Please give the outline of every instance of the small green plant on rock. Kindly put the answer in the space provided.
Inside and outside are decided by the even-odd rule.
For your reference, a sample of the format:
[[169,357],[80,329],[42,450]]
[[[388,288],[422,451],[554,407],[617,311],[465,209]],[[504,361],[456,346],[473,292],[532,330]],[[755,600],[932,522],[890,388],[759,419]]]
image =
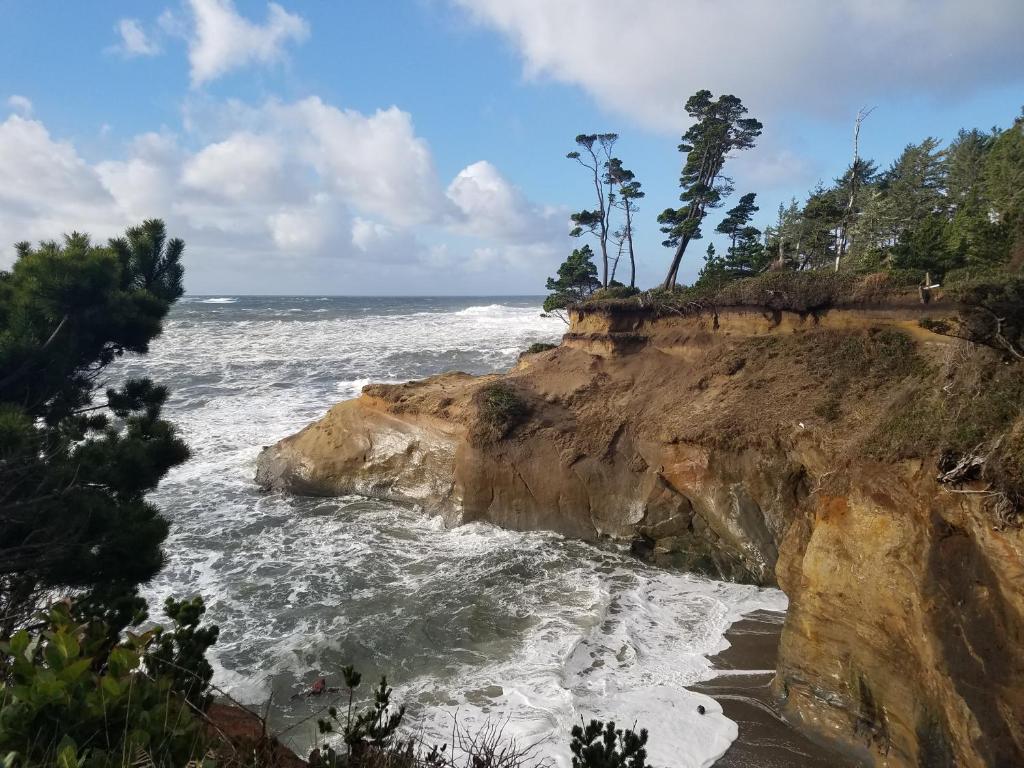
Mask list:
[[549,343],[537,342],[529,346],[526,351],[527,354],[536,354],[557,348],[557,345]]
[[648,768],[646,746],[648,739],[648,731],[644,729],[637,733],[629,729],[616,729],[613,720],[606,723],[592,719],[586,726],[575,726],[571,732],[572,740],[570,744],[573,768]]
[[345,765],[349,766],[363,764],[367,753],[384,754],[394,747],[401,753],[405,752],[401,745],[394,745],[395,735],[405,715],[404,705],[394,709],[391,704],[392,689],[388,687],[386,677],[382,677],[375,691],[373,704],[362,711],[353,711],[354,694],[361,682],[361,674],[351,666],[343,668],[343,675],[348,694],[347,710],[342,716],[334,706],[328,708],[327,717],[318,720],[318,728],[321,735],[340,733],[346,746],[346,754],[344,761],[326,740],[322,747],[314,751],[310,760],[310,764],[331,767]]
[[502,439],[516,426],[524,421],[529,413],[529,406],[520,393],[511,385],[504,381],[498,381],[481,389],[478,395],[478,406],[484,435],[496,439]]

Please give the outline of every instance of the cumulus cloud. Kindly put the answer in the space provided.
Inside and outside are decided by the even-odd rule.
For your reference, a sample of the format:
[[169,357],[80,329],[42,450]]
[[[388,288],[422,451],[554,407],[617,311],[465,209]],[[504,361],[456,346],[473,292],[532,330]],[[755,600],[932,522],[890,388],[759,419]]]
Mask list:
[[16,240],[50,238],[72,229],[87,229],[91,226],[108,227],[117,217],[113,199],[94,168],[84,161],[70,143],[54,140],[41,122],[12,114],[0,126],[0,230],[6,248]]
[[135,136],[117,156],[89,163],[70,142],[54,139],[41,121],[12,113],[0,126],[0,266],[10,262],[14,240],[51,238],[76,228],[102,240],[145,218],[160,217],[190,245],[189,281],[207,274],[228,275],[243,267],[250,285],[263,273],[267,291],[279,287],[269,275],[348,261],[360,273],[399,264],[406,268],[517,269],[556,253],[553,240],[565,238],[564,213],[532,204],[488,162],[470,164],[446,188],[437,177],[430,148],[414,131],[410,115],[394,107],[367,115],[311,98],[289,103],[273,101],[252,107],[233,101],[192,120],[192,126],[182,134],[150,132]]
[[288,132],[298,125],[308,132],[309,142],[302,151],[303,156],[343,195],[362,211],[383,217],[394,224],[411,225],[434,219],[442,211],[444,204],[431,153],[426,142],[415,134],[411,114],[394,107],[367,116],[353,110],[341,110],[325,103],[316,96],[274,111],[283,131]]
[[279,196],[288,179],[285,170],[285,148],[274,137],[256,135],[242,131],[205,147],[185,162],[182,174],[182,180],[185,186],[214,197],[240,202],[252,202]]
[[567,231],[568,212],[561,209],[539,207],[529,202],[521,190],[509,183],[494,165],[486,161],[479,161],[464,168],[449,185],[446,194],[460,214],[454,221],[454,227],[466,233],[483,237],[525,242],[548,240]]
[[113,50],[127,57],[154,56],[162,52],[159,44],[147,34],[142,25],[137,19],[125,18],[118,21],[115,30],[119,36],[119,42],[113,46]]
[[9,97],[6,102],[9,108],[16,113],[24,117],[30,117],[33,112],[33,104],[27,97],[15,94]]
[[[215,79],[235,69],[254,63],[269,64],[284,59],[286,45],[291,42],[303,42],[309,35],[309,25],[300,15],[290,13],[276,3],[268,3],[268,16],[263,24],[254,23],[239,14],[231,0],[189,0],[194,22],[194,29],[189,36],[189,60],[193,85],[200,85]],[[173,17],[164,15],[162,23],[166,28],[176,26]]]
[[677,130],[685,121],[681,103],[697,89],[736,93],[759,115],[791,110],[827,115],[847,113],[864,102],[911,92],[947,98],[1017,76],[1021,62],[1019,32],[1024,26],[1024,4],[1017,0],[989,0],[981,6],[950,0],[890,0],[883,2],[856,0],[777,0],[770,2],[683,0],[636,0],[626,3],[615,0],[517,0],[451,0],[478,21],[504,34],[522,54],[527,77],[546,76],[583,87],[606,107],[660,130]]

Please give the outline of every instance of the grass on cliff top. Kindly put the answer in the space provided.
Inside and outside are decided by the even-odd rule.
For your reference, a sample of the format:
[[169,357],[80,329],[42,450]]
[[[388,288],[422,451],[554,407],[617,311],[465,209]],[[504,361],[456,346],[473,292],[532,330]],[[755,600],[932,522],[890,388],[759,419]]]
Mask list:
[[[697,314],[727,307],[747,307],[804,313],[843,307],[860,307],[884,304],[900,298],[916,301],[925,276],[923,271],[903,269],[869,273],[835,272],[829,270],[769,272],[749,278],[738,279],[720,286],[691,286],[665,292],[659,288],[643,291],[619,287],[599,290],[579,307],[585,311],[606,312],[646,310],[667,314]],[[1020,280],[1021,272],[1011,268],[950,270],[941,282],[941,292],[958,300],[966,289],[983,284],[998,285]]]

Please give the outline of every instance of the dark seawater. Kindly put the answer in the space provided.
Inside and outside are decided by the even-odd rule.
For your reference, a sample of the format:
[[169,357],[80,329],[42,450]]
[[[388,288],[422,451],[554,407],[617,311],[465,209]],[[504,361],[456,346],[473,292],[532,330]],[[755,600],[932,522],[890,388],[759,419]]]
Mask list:
[[[506,731],[540,747],[560,765],[567,765],[567,732],[580,716],[611,717],[651,729],[651,760],[663,766],[707,766],[729,746],[737,731],[713,700],[684,688],[712,674],[706,656],[723,648],[726,627],[744,611],[786,606],[781,593],[646,567],[615,546],[598,547],[544,533],[517,534],[479,523],[449,530],[413,507],[355,497],[316,499],[260,494],[251,480],[259,448],[296,431],[369,382],[398,382],[455,369],[476,373],[507,369],[531,342],[557,340],[566,327],[556,318],[541,318],[538,298],[187,297],[178,305],[148,357],[128,360],[117,373],[149,375],[173,389],[165,415],[179,425],[194,457],[170,475],[153,497],[171,521],[167,566],[146,592],[155,604],[168,595],[202,594],[222,634],[214,652],[216,683],[246,703],[263,703],[272,693],[271,728],[302,752],[315,739],[315,720],[306,720],[325,701],[289,698],[322,674],[338,684],[340,667],[353,662],[364,672],[364,686],[385,672],[426,738],[442,740],[450,733],[453,713],[469,728],[508,718]],[[700,702],[709,710],[703,718],[695,712]]]

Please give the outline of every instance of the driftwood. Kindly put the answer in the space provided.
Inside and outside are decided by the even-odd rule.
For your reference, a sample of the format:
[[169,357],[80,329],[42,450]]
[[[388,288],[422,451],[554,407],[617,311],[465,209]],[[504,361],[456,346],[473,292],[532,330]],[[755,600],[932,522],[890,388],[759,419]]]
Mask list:
[[938,482],[945,484],[950,483],[957,484],[976,479],[980,476],[981,471],[986,461],[986,457],[975,454],[971,454],[961,458],[947,469],[948,463],[940,466],[941,471],[937,478]]

